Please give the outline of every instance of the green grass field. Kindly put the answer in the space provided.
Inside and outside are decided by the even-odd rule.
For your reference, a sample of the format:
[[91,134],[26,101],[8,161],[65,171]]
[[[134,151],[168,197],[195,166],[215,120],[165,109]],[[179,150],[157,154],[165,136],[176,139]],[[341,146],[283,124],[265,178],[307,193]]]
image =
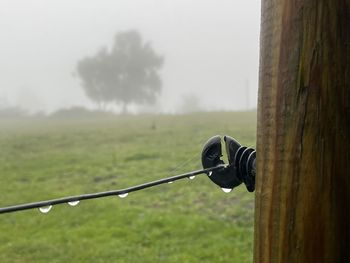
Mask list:
[[[29,210],[16,213],[0,215],[0,262],[145,262],[252,262],[254,194],[248,193],[243,184],[227,195],[204,175],[199,175],[193,180],[183,180],[133,193],[126,198],[112,197],[81,202],[76,208],[65,205],[54,206],[48,214],[43,214],[36,210]],[[85,193],[123,188],[183,172],[201,168],[200,159],[201,148],[208,138],[217,134],[233,136],[243,144],[255,146],[256,112],[220,113],[203,113],[180,116],[135,116],[80,120],[40,119],[30,119],[18,121],[0,121],[0,206],[3,206]]]

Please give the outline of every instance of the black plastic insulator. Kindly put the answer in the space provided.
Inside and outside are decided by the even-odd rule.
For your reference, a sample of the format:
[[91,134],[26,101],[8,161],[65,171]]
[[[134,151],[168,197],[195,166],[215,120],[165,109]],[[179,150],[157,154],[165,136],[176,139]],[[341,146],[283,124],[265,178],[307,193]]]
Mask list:
[[[225,147],[229,165],[223,169],[217,170],[207,174],[209,176],[210,180],[222,188],[228,188],[232,189],[243,183],[244,183],[249,192],[253,192],[255,189],[255,178],[256,170],[255,166],[256,152],[254,149],[243,146],[233,138],[229,136],[224,136]],[[202,149],[202,164],[204,169],[225,163],[221,158],[223,156],[222,153],[221,137],[218,135],[209,139]]]

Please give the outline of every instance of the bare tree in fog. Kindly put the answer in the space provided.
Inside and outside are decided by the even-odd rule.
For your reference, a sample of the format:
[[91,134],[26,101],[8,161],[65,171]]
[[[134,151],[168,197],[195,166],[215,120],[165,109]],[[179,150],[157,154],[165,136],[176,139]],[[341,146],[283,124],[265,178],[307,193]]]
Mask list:
[[114,103],[122,106],[123,113],[127,113],[127,108],[130,103],[141,104],[154,104],[161,90],[162,84],[159,74],[159,71],[163,64],[163,57],[157,54],[148,42],[143,42],[141,35],[138,31],[132,30],[119,33],[116,35],[114,43],[111,49],[104,48],[95,55],[91,57],[87,57],[79,61],[77,67],[78,74],[82,81],[82,85],[88,97],[99,105],[100,108],[104,108],[107,104]]

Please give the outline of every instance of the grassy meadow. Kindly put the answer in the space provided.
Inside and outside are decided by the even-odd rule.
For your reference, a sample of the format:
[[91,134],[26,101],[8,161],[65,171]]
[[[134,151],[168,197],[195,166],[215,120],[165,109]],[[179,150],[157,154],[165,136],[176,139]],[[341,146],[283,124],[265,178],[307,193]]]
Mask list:
[[[0,263],[33,262],[181,262],[252,262],[254,194],[248,193],[243,184],[227,195],[204,175],[199,175],[193,180],[183,180],[129,194],[127,198],[111,197],[80,202],[75,208],[65,205],[54,206],[48,214],[42,214],[37,209],[8,214],[0,214]],[[256,112],[222,112],[173,116],[165,115],[124,116],[64,120],[59,118],[49,118],[0,121],[0,207],[4,206],[71,195],[123,188],[183,172],[201,168],[200,157],[202,147],[208,138],[217,134],[233,136],[243,144],[255,146]]]

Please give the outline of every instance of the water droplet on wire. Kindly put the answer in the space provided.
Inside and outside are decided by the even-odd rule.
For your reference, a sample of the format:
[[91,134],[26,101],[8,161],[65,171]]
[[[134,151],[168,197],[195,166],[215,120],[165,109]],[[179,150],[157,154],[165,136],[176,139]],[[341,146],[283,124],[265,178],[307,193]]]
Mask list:
[[232,189],[228,188],[222,188],[222,190],[226,193],[228,193],[232,191]]
[[40,207],[39,210],[40,212],[45,214],[49,212],[51,210],[52,206],[53,205],[49,205],[49,206]]
[[211,170],[208,174],[209,178],[212,174],[212,171]]
[[188,178],[191,180],[195,179],[196,176],[189,176]]
[[169,181],[168,184],[172,184],[173,182],[174,181]]
[[128,193],[124,193],[122,194],[117,195],[121,198],[124,198],[128,196]]
[[78,205],[80,201],[78,200],[77,201],[73,201],[67,203],[69,204],[67,205],[74,206]]

